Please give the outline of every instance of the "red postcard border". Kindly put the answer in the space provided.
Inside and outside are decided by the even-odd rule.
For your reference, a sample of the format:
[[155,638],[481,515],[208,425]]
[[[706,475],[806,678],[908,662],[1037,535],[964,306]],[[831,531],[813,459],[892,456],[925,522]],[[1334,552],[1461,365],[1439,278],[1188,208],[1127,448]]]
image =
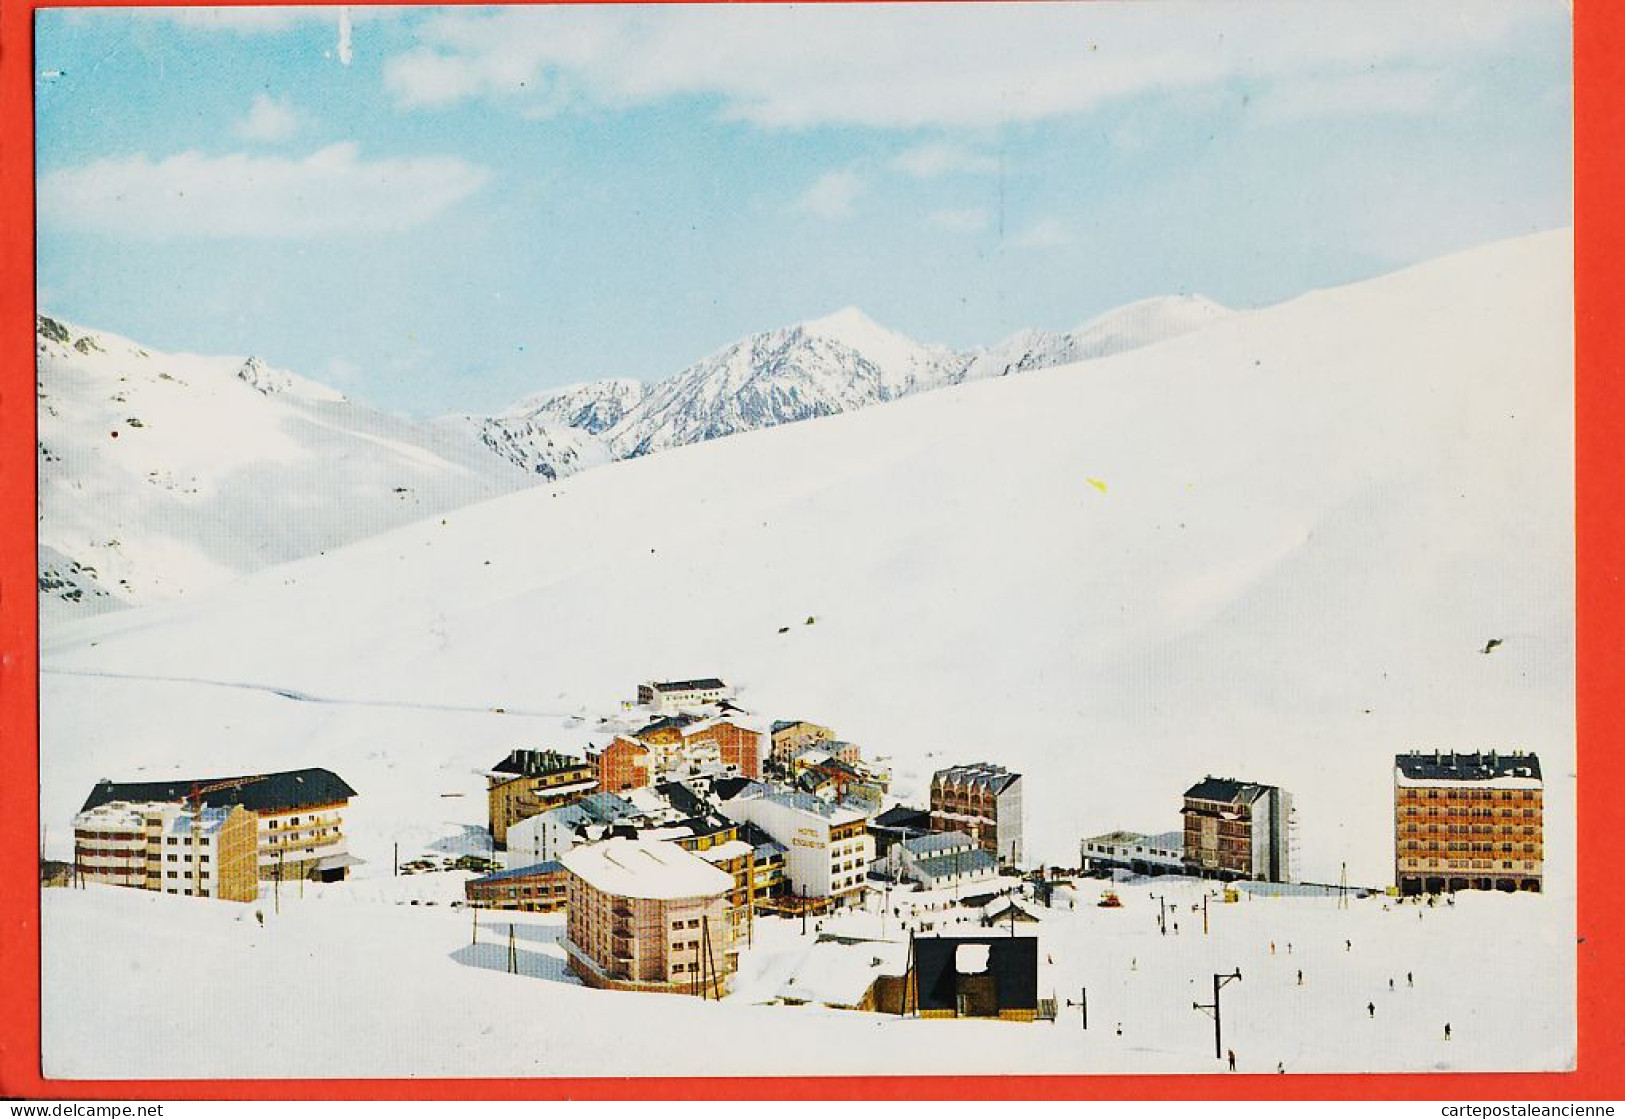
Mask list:
[[[1366,1099],[1549,1100],[1625,1098],[1625,958],[1621,950],[1622,903],[1611,846],[1625,774],[1625,699],[1618,666],[1625,651],[1625,501],[1619,494],[1625,403],[1625,206],[1619,202],[1625,159],[1625,5],[1599,0],[1575,2],[1575,168],[1577,609],[1580,883],[1579,913],[1579,1069],[1567,1074],[1480,1074],[1260,1076],[1120,1076],[230,1080],[214,1081],[47,1081],[40,1075],[39,857],[34,356],[34,230],[32,20],[35,9],[69,5],[31,0],[0,1],[0,393],[0,711],[0,993],[0,1097],[81,1099],[780,1099]],[[111,0],[89,0],[80,6],[118,6]]]

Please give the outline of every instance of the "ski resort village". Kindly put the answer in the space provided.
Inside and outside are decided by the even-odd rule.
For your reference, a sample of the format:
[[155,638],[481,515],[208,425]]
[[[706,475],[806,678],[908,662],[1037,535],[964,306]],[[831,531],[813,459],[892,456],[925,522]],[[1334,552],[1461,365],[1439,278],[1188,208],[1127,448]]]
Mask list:
[[[55,318],[40,319],[43,1042],[46,1073],[63,1077],[813,1074],[1563,1069],[1574,1062],[1574,782],[1566,231],[1509,240],[1255,311],[1141,304],[1096,339],[994,358],[922,347],[853,313],[766,333],[684,373],[687,389],[577,388],[488,420],[397,421],[258,361],[171,354]],[[843,382],[910,386],[859,400]]]

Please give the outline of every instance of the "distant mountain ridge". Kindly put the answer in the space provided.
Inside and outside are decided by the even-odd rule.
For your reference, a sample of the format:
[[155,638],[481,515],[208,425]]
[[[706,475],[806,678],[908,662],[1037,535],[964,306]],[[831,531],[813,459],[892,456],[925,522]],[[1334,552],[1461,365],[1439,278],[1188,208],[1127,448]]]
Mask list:
[[1099,317],[1071,332],[1024,331],[990,348],[963,352],[914,341],[850,307],[806,322],[749,335],[651,386],[620,377],[540,391],[493,415],[461,414],[420,422],[377,412],[324,385],[250,357],[203,357],[150,350],[127,339],[44,316],[37,320],[40,498],[39,589],[52,610],[106,609],[187,594],[259,569],[341,546],[400,524],[609,463],[743,432],[851,411],[947,386],[1107,356],[1195,330],[1229,312],[1198,296],[1143,301]]
[[944,386],[1108,356],[1198,330],[1230,312],[1200,295],[1145,300],[1098,317],[1070,332],[1023,331],[990,348],[963,352],[917,342],[877,323],[852,306],[808,322],[751,335],[696,362],[672,378],[649,387],[613,426],[602,432],[616,458],[626,458],[760,428],[853,410]]

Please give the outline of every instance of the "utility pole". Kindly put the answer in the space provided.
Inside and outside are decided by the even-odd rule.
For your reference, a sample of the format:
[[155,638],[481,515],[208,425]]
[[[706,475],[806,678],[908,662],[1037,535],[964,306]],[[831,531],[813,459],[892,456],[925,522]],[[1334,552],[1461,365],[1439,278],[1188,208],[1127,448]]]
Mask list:
[[[720,1002],[722,995],[720,984],[720,976],[716,968],[712,946],[708,914],[702,917],[702,939],[706,965],[710,975],[714,996]],[[702,999],[704,994],[702,989]]]
[[392,876],[399,877],[399,846],[398,841],[393,844],[393,853]]
[[807,936],[807,889],[805,883],[801,886],[801,906],[800,904],[802,919],[802,935]]
[[478,917],[479,907],[477,903],[471,906],[473,918],[473,928],[471,945],[477,945],[478,923]]
[[754,859],[754,845],[752,845],[747,855],[747,892],[746,896],[747,912],[747,946],[753,948],[755,882]]
[[1210,895],[1205,892],[1202,899],[1203,929],[1204,936],[1208,935],[1209,931],[1209,921],[1208,906]]
[[1340,876],[1338,909],[1348,909],[1347,886],[1347,880],[1346,861],[1341,863]]
[[1080,989],[1080,998],[1078,1002],[1074,1003],[1070,1000],[1066,1001],[1068,1006],[1077,1006],[1081,1008],[1082,1026],[1084,1030],[1088,1030],[1088,1015],[1087,992],[1086,987]]
[[918,1013],[918,993],[917,964],[915,952],[915,935],[911,929],[909,936],[908,948],[905,967],[904,986],[899,1002],[899,1017],[907,1016],[910,1004],[910,997],[912,993],[914,1010]]
[[1223,987],[1232,981],[1240,981],[1241,975],[1238,967],[1231,973],[1222,975],[1217,973],[1213,974],[1213,1002],[1209,1004],[1193,1003],[1193,1008],[1209,1013],[1215,1023],[1215,1058],[1219,1059],[1223,1057],[1220,1000],[1220,993]]
[[514,925],[510,921],[508,932],[507,970],[511,974],[517,974],[517,958]]

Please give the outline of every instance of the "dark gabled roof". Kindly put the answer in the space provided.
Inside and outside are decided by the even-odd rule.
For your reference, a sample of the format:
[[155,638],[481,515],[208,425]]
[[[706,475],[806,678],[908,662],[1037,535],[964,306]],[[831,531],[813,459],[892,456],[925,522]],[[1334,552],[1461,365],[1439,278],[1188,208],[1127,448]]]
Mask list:
[[965,945],[986,945],[989,950],[986,972],[994,977],[998,1009],[1037,1009],[1037,971],[1038,937],[1004,936],[979,937],[914,937],[913,952],[917,978],[918,1006],[921,1011],[954,1010],[957,1005],[957,973],[955,963],[958,949]]
[[582,758],[564,754],[553,750],[537,750],[515,749],[504,759],[492,768],[491,772],[526,777],[537,777],[587,765]]
[[668,729],[681,729],[695,722],[699,721],[698,717],[684,713],[675,715],[660,716],[654,719],[638,730],[632,733],[634,738],[640,738],[645,734]]
[[1250,803],[1272,786],[1208,776],[1185,791],[1184,797],[1224,803]]
[[653,786],[654,793],[662,798],[676,810],[690,817],[707,815],[711,810],[711,806],[707,800],[684,783],[673,781],[662,781]]
[[796,777],[794,783],[796,787],[805,791],[812,792],[831,782],[834,778],[828,773],[816,768],[812,768],[803,771]]
[[1461,753],[1436,751],[1427,753],[1415,752],[1397,755],[1395,765],[1405,777],[1415,780],[1488,780],[1511,777],[1542,779],[1538,755],[1520,752],[1506,753],[1493,750],[1486,752]]
[[660,827],[685,827],[696,838],[713,835],[732,830],[736,827],[734,823],[720,816],[708,812],[703,814],[695,815],[667,824],[660,825]]
[[932,779],[934,785],[944,782],[982,786],[997,794],[1001,793],[1012,784],[1020,779],[1020,774],[1011,772],[1003,766],[983,762],[952,766],[935,772]]
[[929,830],[929,811],[899,804],[879,814],[872,822],[871,826],[901,829]]
[[676,691],[707,690],[721,689],[727,687],[722,680],[713,677],[708,678],[674,681],[653,682],[654,689],[661,692]]
[[727,776],[717,778],[712,782],[711,789],[718,801],[727,801],[736,796],[743,790],[756,782],[750,778],[738,776]]
[[348,800],[357,794],[346,782],[327,769],[310,768],[293,771],[235,777],[217,777],[150,782],[117,783],[103,780],[94,787],[81,809],[85,811],[113,801],[140,801],[181,802],[189,799],[194,788],[200,789],[229,782],[241,782],[235,786],[200,793],[201,803],[213,807],[226,807],[239,804],[254,812],[272,812]]
[[536,864],[496,872],[467,881],[466,886],[481,886],[518,878],[537,877],[563,873],[565,869],[562,863],[555,860],[551,860]]

